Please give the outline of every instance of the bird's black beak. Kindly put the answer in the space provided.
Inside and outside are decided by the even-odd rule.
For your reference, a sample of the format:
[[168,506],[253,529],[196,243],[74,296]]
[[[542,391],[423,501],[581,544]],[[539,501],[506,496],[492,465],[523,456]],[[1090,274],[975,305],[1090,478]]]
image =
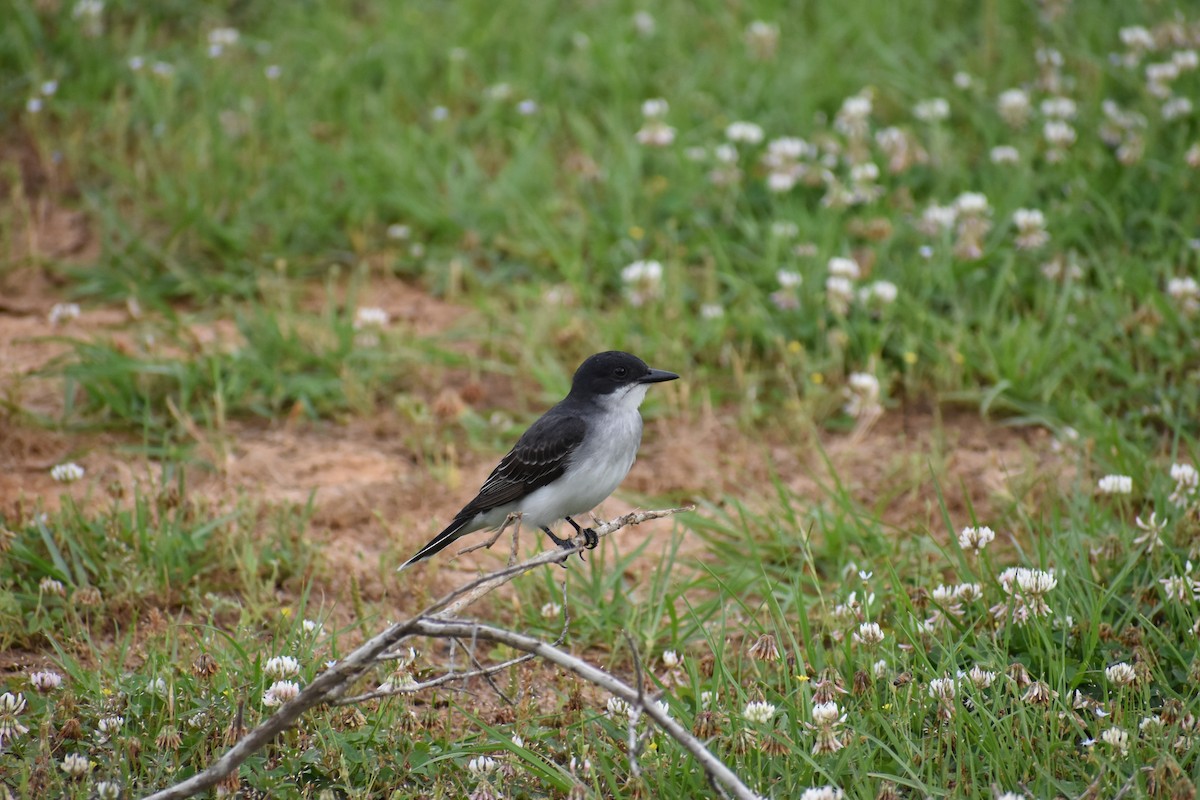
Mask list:
[[650,368],[648,373],[638,379],[638,383],[646,384],[677,380],[680,376],[674,373],[668,371]]

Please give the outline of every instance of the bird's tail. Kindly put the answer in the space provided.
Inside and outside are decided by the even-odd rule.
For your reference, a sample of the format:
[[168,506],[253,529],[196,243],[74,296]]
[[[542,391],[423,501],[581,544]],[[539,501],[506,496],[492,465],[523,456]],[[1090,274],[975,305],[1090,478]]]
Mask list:
[[398,572],[403,571],[415,563],[425,560],[438,553],[457,539],[469,532],[464,530],[472,520],[473,515],[456,517],[453,522],[427,544],[418,552],[398,568]]

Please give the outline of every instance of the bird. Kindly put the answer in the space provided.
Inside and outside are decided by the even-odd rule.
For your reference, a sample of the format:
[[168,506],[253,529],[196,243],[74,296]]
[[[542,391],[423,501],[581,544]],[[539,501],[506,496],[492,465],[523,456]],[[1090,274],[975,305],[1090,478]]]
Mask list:
[[679,379],[679,374],[649,367],[641,358],[622,351],[606,351],[589,356],[575,371],[568,395],[534,422],[488,476],[476,496],[459,511],[449,525],[397,570],[401,572],[415,563],[426,560],[461,537],[486,528],[496,529],[514,513],[520,513],[522,522],[542,529],[559,548],[572,548],[571,538],[559,538],[549,526],[565,518],[590,550],[598,544],[598,536],[592,528],[582,528],[572,517],[591,510],[613,493],[631,469],[640,446],[643,424],[639,408],[652,384]]

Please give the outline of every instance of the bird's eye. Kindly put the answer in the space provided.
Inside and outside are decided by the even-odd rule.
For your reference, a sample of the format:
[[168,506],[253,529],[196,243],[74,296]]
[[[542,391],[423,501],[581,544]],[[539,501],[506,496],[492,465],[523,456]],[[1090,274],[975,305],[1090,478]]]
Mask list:
[[627,374],[628,371],[626,367],[622,366],[617,366],[613,371],[614,376],[618,378],[624,378]]

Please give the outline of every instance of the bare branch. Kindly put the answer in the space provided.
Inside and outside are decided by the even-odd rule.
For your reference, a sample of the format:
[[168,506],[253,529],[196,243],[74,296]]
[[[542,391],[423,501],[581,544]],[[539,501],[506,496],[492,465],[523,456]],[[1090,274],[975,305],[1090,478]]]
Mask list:
[[[526,561],[482,576],[445,595],[410,619],[390,625],[314,679],[300,694],[262,721],[202,772],[148,796],[147,800],[181,800],[211,788],[236,771],[247,758],[293,726],[308,710],[321,705],[339,705],[348,690],[377,664],[396,657],[396,650],[402,641],[415,635],[442,637],[468,636],[507,644],[530,655],[559,663],[582,677],[631,702],[638,701],[638,692],[620,681],[540,640],[479,624],[449,621],[445,618],[520,575],[547,564],[558,563],[585,549],[581,537],[572,540],[573,547],[545,552]],[[646,709],[647,714],[695,756],[713,780],[730,787],[739,800],[749,800],[755,796],[726,766],[705,749],[703,745],[654,705]],[[606,536],[622,528],[694,508],[690,507],[629,513],[593,528],[598,536]],[[450,673],[426,683],[427,687],[464,679],[469,673]],[[524,657],[483,669],[488,675],[521,662]],[[374,693],[368,693],[344,702],[366,699]]]
[[[588,681],[632,704],[639,702],[640,691],[578,658],[533,637],[477,623],[425,618],[416,621],[417,630],[422,635],[437,637],[464,636],[472,632],[480,639],[505,644],[515,649],[531,653],[571,671]],[[712,780],[727,789],[739,800],[760,800],[758,795],[743,783],[737,775],[707,749],[703,743],[677,722],[654,702],[644,707],[644,713],[694,757]]]

